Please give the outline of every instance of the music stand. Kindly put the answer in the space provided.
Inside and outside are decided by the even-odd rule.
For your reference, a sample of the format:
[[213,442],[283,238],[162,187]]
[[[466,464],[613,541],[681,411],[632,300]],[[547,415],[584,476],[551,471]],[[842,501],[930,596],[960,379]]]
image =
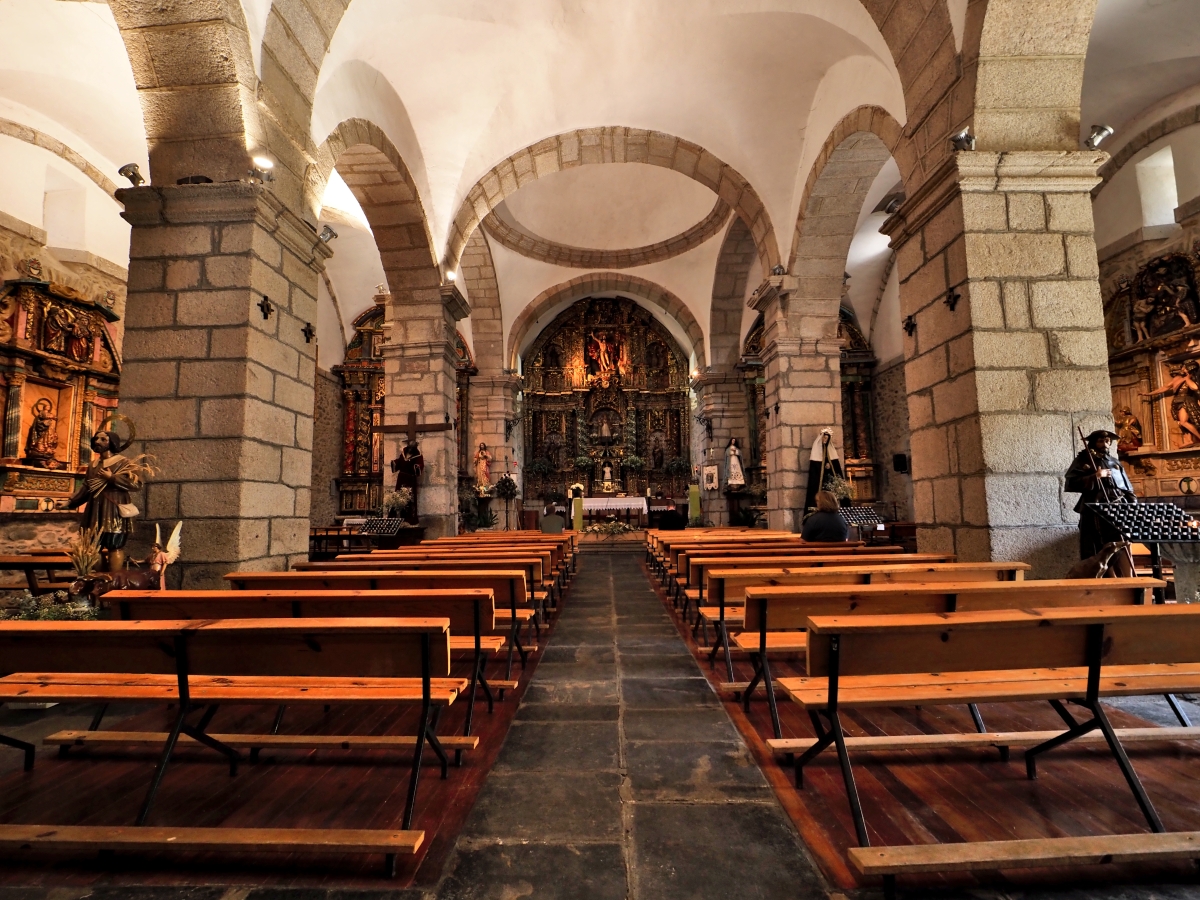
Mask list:
[[847,524],[858,529],[859,536],[861,540],[864,527],[872,532],[876,531],[882,520],[878,510],[871,506],[853,506],[851,507],[840,507],[839,513]]

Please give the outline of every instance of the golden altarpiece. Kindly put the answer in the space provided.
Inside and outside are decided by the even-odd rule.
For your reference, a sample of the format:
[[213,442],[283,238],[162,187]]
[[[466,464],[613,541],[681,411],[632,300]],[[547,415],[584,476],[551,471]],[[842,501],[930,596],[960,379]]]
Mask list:
[[0,289],[0,375],[6,386],[0,398],[4,405],[3,453],[0,462],[0,513],[66,514],[64,503],[76,489],[91,458],[90,439],[94,430],[116,407],[121,364],[110,327],[119,319],[112,309],[115,295],[92,299],[73,288],[43,279],[40,263],[32,259],[21,262],[24,277],[6,281]]
[[691,477],[689,380],[688,357],[663,325],[632,299],[618,298],[583,298],[562,312],[534,341],[525,357],[523,406],[525,495],[530,498],[565,493],[570,484],[582,482],[589,496],[650,494],[667,497],[684,496]]
[[1115,428],[1118,434],[1118,449],[1137,494],[1142,498],[1186,496],[1200,492],[1200,293],[1200,240],[1187,252],[1172,252],[1150,260],[1131,271],[1105,279],[1105,317]]
[[[385,392],[384,370],[381,352],[385,316],[384,295],[380,295],[376,305],[359,315],[353,322],[354,334],[347,346],[343,362],[331,369],[341,380],[343,395],[341,462],[338,484],[338,518],[361,517],[376,513],[381,509],[387,463],[383,458],[382,435],[371,429],[382,424]],[[467,449],[470,445],[466,431],[469,417],[463,413],[469,408],[469,377],[477,372],[469,349],[461,333],[456,332],[455,346],[457,379],[456,428],[460,472],[470,472]]]

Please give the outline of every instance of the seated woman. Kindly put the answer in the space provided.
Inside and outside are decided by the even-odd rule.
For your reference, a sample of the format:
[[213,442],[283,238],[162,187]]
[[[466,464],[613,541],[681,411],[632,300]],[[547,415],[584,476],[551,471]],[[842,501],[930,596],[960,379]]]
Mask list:
[[839,507],[836,497],[828,491],[820,491],[815,495],[816,511],[804,522],[801,535],[803,540],[811,542],[843,542],[849,539],[849,526],[839,512]]

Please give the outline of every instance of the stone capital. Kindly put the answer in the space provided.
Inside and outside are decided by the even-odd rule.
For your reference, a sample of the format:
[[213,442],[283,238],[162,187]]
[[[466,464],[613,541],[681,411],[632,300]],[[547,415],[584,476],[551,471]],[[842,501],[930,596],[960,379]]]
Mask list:
[[455,282],[445,282],[439,288],[443,303],[446,309],[456,322],[470,316],[471,310],[470,306]]
[[746,305],[764,315],[774,301],[779,301],[781,309],[786,316],[786,306],[788,298],[798,288],[798,279],[794,276],[784,274],[768,276],[762,283],[751,295]]
[[1100,182],[1099,169],[1108,158],[1107,152],[1095,151],[960,151],[947,158],[905,201],[898,210],[883,223],[880,230],[892,238],[891,245],[896,249],[918,234],[927,223],[961,193],[1088,193]]

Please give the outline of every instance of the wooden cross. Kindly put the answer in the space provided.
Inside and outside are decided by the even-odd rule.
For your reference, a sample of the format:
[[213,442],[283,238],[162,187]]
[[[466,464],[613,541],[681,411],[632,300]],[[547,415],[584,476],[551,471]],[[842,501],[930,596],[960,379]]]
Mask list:
[[448,421],[444,423],[418,425],[416,419],[416,413],[410,411],[407,416],[407,424],[372,426],[372,432],[389,434],[406,433],[408,441],[416,442],[418,432],[434,432],[451,430],[454,426]]

